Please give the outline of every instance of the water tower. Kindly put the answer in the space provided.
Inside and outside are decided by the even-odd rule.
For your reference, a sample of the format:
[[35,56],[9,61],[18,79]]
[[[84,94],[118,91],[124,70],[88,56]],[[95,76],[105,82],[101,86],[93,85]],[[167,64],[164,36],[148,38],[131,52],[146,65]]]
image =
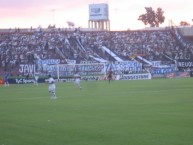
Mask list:
[[100,3],[102,4],[90,4],[89,7],[89,16],[88,27],[94,29],[105,30],[110,31],[110,26],[109,13],[108,4],[104,3]]

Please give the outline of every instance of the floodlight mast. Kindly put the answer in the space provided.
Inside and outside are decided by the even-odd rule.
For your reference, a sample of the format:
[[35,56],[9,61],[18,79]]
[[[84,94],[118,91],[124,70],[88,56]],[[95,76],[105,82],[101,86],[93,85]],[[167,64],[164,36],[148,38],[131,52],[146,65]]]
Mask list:
[[54,27],[55,23],[55,13],[56,9],[51,9],[52,13],[52,19],[53,23],[52,21]]

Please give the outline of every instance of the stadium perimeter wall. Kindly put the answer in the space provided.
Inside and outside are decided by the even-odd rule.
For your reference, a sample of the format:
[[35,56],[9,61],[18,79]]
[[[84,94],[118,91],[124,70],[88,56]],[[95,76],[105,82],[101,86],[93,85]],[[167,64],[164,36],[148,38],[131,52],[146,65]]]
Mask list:
[[186,37],[193,37],[193,26],[182,26],[184,27],[180,27],[178,28],[182,35]]
[[[156,78],[186,78],[193,77],[193,71],[189,72],[174,72],[165,74],[160,77],[151,75],[151,73],[132,74],[122,75],[123,76],[118,75],[114,75],[114,80],[146,80]],[[34,78],[29,78],[15,77],[11,77],[13,78],[9,78],[9,83],[12,84],[27,84],[34,83]],[[82,76],[81,79],[83,81],[91,81],[106,80],[106,77],[102,76]],[[55,78],[56,82],[62,82],[60,83],[69,82],[73,82],[74,80],[74,78],[72,77],[64,77],[59,79]],[[41,83],[45,83],[45,80],[48,78],[39,78],[38,82]],[[1,86],[4,82],[2,78],[0,78],[0,84]]]

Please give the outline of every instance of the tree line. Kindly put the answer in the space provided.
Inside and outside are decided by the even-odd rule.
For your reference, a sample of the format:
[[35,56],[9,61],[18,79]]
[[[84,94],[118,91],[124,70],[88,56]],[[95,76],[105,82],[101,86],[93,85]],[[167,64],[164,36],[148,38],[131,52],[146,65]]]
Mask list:
[[[163,12],[162,8],[157,8],[156,11],[151,8],[153,7],[145,7],[146,13],[142,14],[138,17],[138,20],[142,21],[145,25],[149,25],[151,27],[159,27],[159,25],[163,23],[165,21],[164,10]],[[181,21],[180,24],[180,26],[185,26],[190,25],[189,23],[185,21]]]

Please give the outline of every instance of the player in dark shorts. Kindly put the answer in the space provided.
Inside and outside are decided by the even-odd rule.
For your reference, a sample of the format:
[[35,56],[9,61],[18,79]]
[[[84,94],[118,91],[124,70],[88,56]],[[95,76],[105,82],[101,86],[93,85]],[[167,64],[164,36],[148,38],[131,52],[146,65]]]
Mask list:
[[9,77],[9,73],[7,71],[4,76],[4,86],[9,86],[9,80],[8,82]]
[[110,69],[108,73],[108,75],[107,77],[109,84],[112,79],[113,75],[113,71]]

